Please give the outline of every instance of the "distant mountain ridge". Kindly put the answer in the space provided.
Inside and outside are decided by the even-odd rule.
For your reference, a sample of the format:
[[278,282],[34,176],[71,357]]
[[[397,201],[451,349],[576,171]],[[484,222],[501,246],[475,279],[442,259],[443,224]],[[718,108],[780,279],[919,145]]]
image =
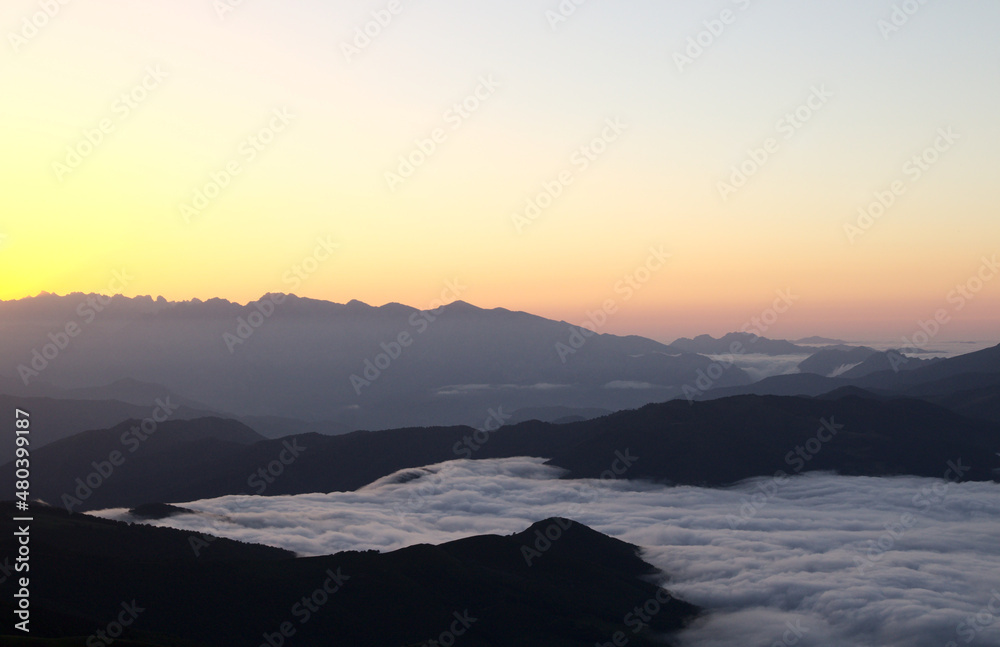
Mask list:
[[874,395],[911,398],[918,398],[948,407],[959,414],[982,420],[1000,421],[1000,344],[977,351],[949,358],[923,360],[911,357],[904,357],[895,351],[873,354],[863,363],[836,377],[825,377],[819,374],[803,373],[773,376],[749,385],[712,389],[698,395],[695,399],[708,400],[742,395],[817,396],[846,388],[861,389]]
[[[153,416],[155,411],[161,411],[159,402],[169,409],[168,415],[171,419],[186,420],[218,415],[212,411],[182,406],[164,389],[159,395],[139,404],[134,404],[117,400],[83,399],[58,399],[47,397],[14,396],[0,393],[0,410],[12,411],[16,408],[29,412],[32,423],[31,439],[33,451],[58,440],[92,429],[108,428],[129,419],[141,420]],[[0,447],[0,464],[14,459],[15,447],[13,443],[3,443]]]
[[[13,360],[0,367],[0,381],[9,385],[23,380],[89,388],[129,380],[132,384],[153,383],[203,404],[203,408],[232,415],[310,422],[322,421],[330,429],[389,428],[419,424],[480,424],[489,410],[555,406],[617,410],[673,397],[711,366],[712,360],[643,337],[596,334],[568,323],[499,308],[486,310],[458,300],[430,312],[394,303],[376,307],[356,301],[342,304],[273,293],[244,306],[221,299],[174,302],[148,297],[110,297],[103,306],[93,295],[47,296],[0,304],[6,334],[0,338],[0,353]],[[736,366],[718,380],[720,386],[747,384],[752,380]],[[296,428],[294,422],[271,425],[274,432]],[[69,337],[65,330],[72,324],[77,335]]]
[[[615,465],[627,477],[690,485],[725,485],[751,477],[819,470],[870,476],[906,474],[939,478],[947,468],[946,461],[963,458],[970,466],[963,480],[989,480],[1000,463],[994,452],[1000,444],[1000,424],[970,419],[930,402],[896,396],[885,399],[851,387],[835,398],[741,396],[691,403],[679,399],[584,421],[559,424],[530,421],[485,432],[467,427],[438,427],[355,432],[337,436],[306,435],[266,441],[237,421],[217,419],[167,422],[133,452],[124,453],[122,439],[130,424],[106,430],[94,430],[45,446],[33,454],[33,493],[52,504],[76,510],[135,506],[147,503],[177,503],[232,494],[275,495],[354,490],[400,470],[453,460],[539,456],[568,471],[567,478],[599,478]],[[13,465],[9,462],[0,469],[4,479],[13,480]],[[123,452],[123,464],[110,466],[112,451]],[[808,444],[823,448],[804,456],[795,452]]]
[[[245,305],[219,299],[173,302],[148,296],[131,298],[73,294],[0,302],[1,354],[14,360],[0,367],[0,394],[68,400],[118,400],[143,407],[163,392],[182,405],[182,418],[216,415],[243,420],[269,438],[308,433],[339,434],[358,429],[389,429],[414,426],[499,424],[535,417],[566,422],[590,417],[591,413],[554,413],[616,411],[681,397],[712,398],[743,393],[814,396],[850,384],[873,390],[888,388],[901,392],[912,383],[895,374],[914,374],[933,361],[846,345],[804,346],[745,333],[729,333],[718,339],[705,335],[664,344],[643,337],[596,334],[584,328],[502,308],[484,309],[459,300],[429,312],[396,303],[375,307],[356,300],[343,304],[274,293]],[[744,355],[804,356],[798,367],[802,375],[782,375],[754,384],[751,375],[768,374],[747,363],[726,364],[723,370],[710,356]],[[992,416],[990,402],[969,397],[949,401]],[[68,420],[42,440],[65,437],[87,427]],[[83,416],[91,428],[111,425],[112,419]],[[985,369],[952,364],[957,374]],[[838,376],[831,381],[809,377],[808,373]],[[117,421],[142,414],[131,409]]]
[[[731,354],[735,352],[756,353],[772,355],[806,354],[815,352],[815,348],[802,347],[784,340],[774,340],[748,333],[732,332],[717,339],[707,334],[700,335],[692,339],[686,338],[680,338],[669,344],[672,348],[686,352],[715,355]],[[741,351],[734,351],[734,348],[741,348]]]
[[882,371],[890,370],[894,371],[911,370],[939,360],[937,359],[924,359],[908,356],[896,349],[878,351],[869,347],[861,346],[847,349],[839,348],[828,348],[820,350],[801,362],[797,367],[801,373],[813,373],[830,377],[858,378]]
[[[832,343],[820,346],[812,345],[802,345],[785,340],[772,339],[745,332],[730,332],[717,339],[707,334],[700,335],[692,339],[680,338],[672,342],[669,346],[679,351],[713,355],[746,354],[758,354],[778,356],[783,355],[812,355],[822,351],[836,350],[851,351],[858,347],[848,345],[838,340],[828,340]],[[807,340],[822,340],[823,338],[814,337]]]
[[873,354],[840,375],[849,379],[866,377],[866,376],[885,371],[909,371],[941,360],[937,358],[924,359],[905,355],[897,349]]
[[792,340],[792,343],[803,345],[840,345],[848,343],[845,340],[829,338],[820,336],[812,336],[796,340]]
[[977,385],[980,376],[1000,374],[1000,344],[974,352],[945,359],[923,360],[908,357],[900,364],[901,355],[894,351],[872,354],[868,359],[896,366],[892,368],[874,372],[865,372],[857,377],[848,377],[847,373],[834,378],[811,373],[788,374],[769,377],[752,384],[712,389],[700,395],[698,399],[712,399],[737,395],[792,395],[815,396],[846,386],[855,386],[870,390],[909,394],[920,385],[951,379],[961,380],[965,376],[964,388],[971,388]]
[[799,371],[803,373],[813,373],[825,376],[829,376],[845,366],[853,367],[859,365],[877,352],[874,348],[861,346],[849,350],[837,349],[821,349],[798,364]]

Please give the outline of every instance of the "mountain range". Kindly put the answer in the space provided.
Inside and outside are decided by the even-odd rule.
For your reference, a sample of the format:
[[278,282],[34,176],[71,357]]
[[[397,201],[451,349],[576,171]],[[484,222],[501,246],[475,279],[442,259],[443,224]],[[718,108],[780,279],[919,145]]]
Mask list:
[[[352,429],[382,429],[413,425],[480,424],[491,408],[561,407],[617,410],[674,398],[713,364],[708,357],[641,337],[598,334],[571,324],[499,308],[486,311],[459,300],[429,312],[393,303],[376,308],[357,301],[339,304],[287,295],[268,295],[246,306],[222,300],[173,302],[147,297],[114,297],[97,313],[91,304],[95,295],[73,294],[0,302],[0,320],[3,324],[0,353],[12,359],[0,369],[0,391],[13,395],[48,396],[103,384],[154,384],[195,403],[192,407],[234,417],[271,421],[272,436],[297,429],[291,419],[337,432]],[[738,386],[752,381],[743,370],[735,366],[716,381],[719,386]]]
[[[538,456],[566,470],[566,478],[597,478],[620,475],[674,484],[725,486],[754,476],[791,475],[817,470],[864,476],[913,475],[941,478],[951,462],[963,465],[962,480],[991,480],[1000,466],[994,451],[1000,444],[1000,429],[995,422],[967,417],[929,401],[900,397],[887,398],[859,389],[846,389],[819,397],[737,396],[691,403],[679,399],[588,420],[560,424],[529,421],[488,432],[462,426],[354,432],[336,436],[308,434],[269,441],[238,421],[215,418],[165,422],[144,440],[137,421],[127,421],[109,429],[88,431],[35,450],[33,495],[53,505],[83,510],[196,500],[234,494],[279,495],[354,490],[401,469],[421,467],[449,460]],[[6,483],[13,478],[13,463],[0,468]]]
[[878,362],[877,368],[882,368],[882,360],[895,366],[896,370],[890,367],[863,373],[854,378],[850,371],[838,377],[826,377],[816,374],[804,373],[773,376],[748,385],[711,389],[696,395],[697,399],[713,399],[739,395],[790,395],[817,396],[846,387],[853,387],[886,396],[919,398],[949,406],[957,413],[995,422],[1000,421],[1000,344],[978,351],[945,359],[923,361],[901,355],[873,354],[864,362]]
[[[393,552],[357,551],[310,557],[206,535],[239,516],[243,529],[280,527],[284,517],[299,542],[298,500],[268,497],[340,492],[378,506],[386,492],[428,486],[427,476],[468,472],[483,491],[492,489],[493,459],[516,462],[512,474],[544,468],[548,481],[520,480],[534,488],[602,488],[639,499],[650,489],[710,492],[733,500],[752,485],[766,504],[816,479],[858,487],[877,477],[920,477],[978,488],[1000,478],[1000,345],[942,360],[907,348],[883,351],[821,338],[789,342],[740,333],[664,342],[605,334],[523,313],[456,302],[429,312],[392,303],[378,308],[354,301],[343,305],[275,294],[245,306],[217,299],[176,303],[160,299],[45,295],[17,302],[0,302],[0,351],[14,359],[0,376],[0,406],[31,411],[30,491],[34,636],[0,637],[4,645],[93,646],[111,617],[136,617],[114,642],[123,646],[330,645],[494,645],[669,644],[679,630],[700,631],[712,620],[659,587],[667,577],[646,563],[636,547],[524,503],[523,531],[501,537],[479,527],[448,543],[395,543]],[[651,539],[680,551],[686,531],[668,519]],[[646,557],[686,575],[687,587],[699,564],[651,551]],[[14,492],[13,444],[0,452],[0,480]],[[331,512],[333,533],[366,533],[362,525],[337,525],[350,508]],[[5,519],[0,556],[15,554],[14,530]],[[768,514],[753,514],[744,531],[766,528]],[[203,529],[180,531],[156,525],[174,522]],[[752,380],[776,365],[786,374]],[[78,513],[110,509],[102,513],[130,524]],[[251,537],[279,546],[280,534]],[[235,495],[215,511],[208,500]],[[332,552],[346,545],[317,543]],[[616,534],[617,521],[599,528]],[[0,506],[10,520],[13,502]],[[11,616],[10,597],[0,607]]]

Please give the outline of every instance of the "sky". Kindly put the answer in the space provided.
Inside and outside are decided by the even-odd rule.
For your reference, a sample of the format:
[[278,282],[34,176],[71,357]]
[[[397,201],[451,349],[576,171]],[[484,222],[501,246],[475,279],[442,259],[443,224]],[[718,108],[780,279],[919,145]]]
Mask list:
[[[699,2],[513,0],[485,5],[451,0],[380,0],[346,3],[263,0],[100,1],[6,0],[0,13],[0,299],[19,299],[45,292],[118,292],[180,300],[219,297],[244,303],[273,291],[321,299],[429,306],[450,283],[465,286],[457,297],[483,307],[504,307],[577,323],[610,301],[616,307],[602,331],[661,339],[733,331],[772,309],[780,291],[795,297],[763,332],[781,338],[816,334],[853,339],[902,339],[937,321],[939,339],[994,339],[1000,314],[1000,225],[995,194],[1000,105],[1000,4],[990,0],[956,2],[739,0]],[[116,271],[131,277],[125,286],[111,282]]]

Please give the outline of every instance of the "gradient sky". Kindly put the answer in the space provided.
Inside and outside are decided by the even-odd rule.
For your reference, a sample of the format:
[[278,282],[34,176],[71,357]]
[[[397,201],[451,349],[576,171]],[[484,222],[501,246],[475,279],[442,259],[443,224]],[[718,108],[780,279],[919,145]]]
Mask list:
[[[0,10],[0,300],[40,293],[105,292],[115,269],[134,275],[123,293],[160,295],[173,300],[219,296],[244,303],[273,290],[336,301],[399,302],[426,308],[454,278],[467,287],[460,298],[484,307],[508,307],[578,323],[609,298],[619,307],[601,331],[663,338],[735,330],[770,307],[778,290],[791,289],[798,299],[766,332],[775,338],[814,335],[898,340],[942,308],[949,317],[940,339],[995,338],[1000,320],[1000,275],[959,300],[951,291],[977,275],[993,277],[980,260],[1000,253],[997,187],[1000,99],[1000,3],[990,0],[927,3],[891,34],[878,26],[893,15],[893,1],[798,2],[791,0],[586,2],[553,28],[547,16],[560,2],[517,0],[487,4],[446,0],[341,2],[246,0],[220,17],[227,0],[69,2],[34,32],[24,26],[46,2],[6,0]],[[564,171],[574,180],[536,220],[518,230],[511,217]],[[385,176],[438,128],[445,134],[433,155],[393,192]],[[851,240],[844,227],[896,180],[907,189],[875,223]],[[778,147],[740,190],[723,199],[717,186],[771,137]],[[179,208],[232,161],[242,172],[189,222]],[[350,61],[341,46],[390,4],[401,11]],[[578,149],[603,133],[608,118],[628,126],[585,170],[571,160]],[[615,287],[661,246],[673,257],[631,296]],[[681,70],[674,57],[727,9],[732,19],[700,54]],[[918,179],[903,170],[908,160],[938,142],[940,128],[960,135]],[[805,104],[815,87],[832,94],[788,140],[778,120]],[[275,109],[295,116],[251,161],[243,142],[269,124]],[[68,175],[55,168],[103,121],[114,128]],[[287,275],[313,253],[321,237],[340,247],[298,286]],[[484,77],[499,85],[457,128],[447,111],[476,91]],[[153,87],[126,111],[118,98],[144,81]],[[158,67],[166,77],[156,83],[146,76]]]

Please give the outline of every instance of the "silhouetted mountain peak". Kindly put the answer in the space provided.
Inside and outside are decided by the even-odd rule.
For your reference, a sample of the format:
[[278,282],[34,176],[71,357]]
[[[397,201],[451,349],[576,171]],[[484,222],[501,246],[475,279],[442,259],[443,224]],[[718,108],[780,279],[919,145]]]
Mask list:
[[498,312],[498,310],[486,310],[473,305],[463,300],[456,300],[442,307],[443,311],[451,313],[467,313],[490,312]]
[[598,561],[607,567],[637,576],[655,574],[657,571],[641,559],[639,547],[606,535],[576,521],[560,517],[553,517],[534,523],[522,532],[511,537],[529,550],[521,552],[529,554],[533,551],[541,553],[550,550],[564,558],[583,561]]
[[756,353],[772,355],[789,354],[806,354],[815,352],[815,348],[802,347],[785,340],[775,340],[745,332],[730,332],[717,339],[707,334],[699,335],[693,339],[685,338],[680,338],[671,343],[670,347],[687,352],[703,354],[724,354],[736,352]]

